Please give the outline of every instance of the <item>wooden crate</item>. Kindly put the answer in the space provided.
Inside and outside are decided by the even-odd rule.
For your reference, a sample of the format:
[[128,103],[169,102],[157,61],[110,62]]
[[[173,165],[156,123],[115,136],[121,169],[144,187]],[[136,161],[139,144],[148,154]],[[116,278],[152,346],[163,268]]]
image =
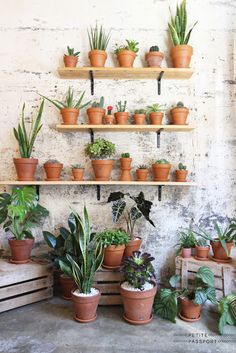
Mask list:
[[119,270],[109,270],[101,268],[97,273],[96,272],[94,285],[101,290],[101,298],[99,304],[100,305],[120,305],[123,303],[122,302],[119,290],[120,283],[122,280],[122,276]]
[[45,299],[52,297],[53,293],[53,280],[52,265],[45,261],[39,263],[32,261],[26,264],[17,265],[9,263],[7,259],[0,259],[0,312],[6,311]]

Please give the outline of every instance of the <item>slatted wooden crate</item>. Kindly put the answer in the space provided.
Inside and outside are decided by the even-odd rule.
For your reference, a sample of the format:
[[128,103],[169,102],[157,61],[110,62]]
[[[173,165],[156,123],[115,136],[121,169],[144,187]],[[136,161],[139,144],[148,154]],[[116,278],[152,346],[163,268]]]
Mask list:
[[0,312],[6,311],[45,299],[52,297],[53,293],[53,280],[52,265],[46,262],[38,263],[31,261],[29,263],[18,265],[9,263],[7,260],[0,259]]
[[100,305],[118,305],[122,304],[121,295],[120,297],[119,287],[120,283],[122,280],[122,276],[119,270],[110,270],[104,269],[102,268],[96,273],[94,285],[101,290],[101,298],[99,304]]

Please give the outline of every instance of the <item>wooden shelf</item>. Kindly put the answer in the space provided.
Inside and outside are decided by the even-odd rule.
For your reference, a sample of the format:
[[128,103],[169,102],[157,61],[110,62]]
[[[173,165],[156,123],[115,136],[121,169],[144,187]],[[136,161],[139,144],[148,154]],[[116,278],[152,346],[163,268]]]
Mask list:
[[0,185],[6,186],[15,185],[45,185],[45,186],[49,185],[53,186],[66,185],[117,185],[131,185],[136,186],[140,185],[153,186],[196,186],[197,184],[193,182],[173,182],[175,181],[161,182],[149,181],[145,182],[131,181],[97,181],[86,180],[82,181],[65,180],[61,181],[50,181],[42,180],[36,181],[38,180],[32,181],[19,181],[7,180],[5,181],[0,181]]
[[193,74],[193,69],[189,68],[151,68],[147,67],[137,68],[108,67],[99,68],[97,67],[84,67],[68,68],[62,67],[57,69],[59,74],[62,78],[74,79],[90,79],[90,71],[92,71],[94,79],[149,79],[158,79],[161,72],[165,72],[162,77],[164,79],[189,79]]

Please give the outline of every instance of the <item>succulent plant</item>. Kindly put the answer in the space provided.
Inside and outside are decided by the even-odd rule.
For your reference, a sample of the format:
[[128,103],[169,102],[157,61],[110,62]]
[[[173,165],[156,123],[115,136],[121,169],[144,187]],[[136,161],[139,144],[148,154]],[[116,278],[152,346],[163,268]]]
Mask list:
[[67,46],[67,54],[63,54],[66,56],[68,55],[69,56],[73,56],[78,57],[80,53],[79,51],[77,52],[74,51],[74,48],[69,48],[71,47]]
[[146,165],[140,165],[136,168],[139,169],[148,169],[148,166]]
[[101,97],[99,102],[95,101],[92,103],[92,107],[95,108],[103,108],[104,106],[104,97],[103,96]]
[[170,164],[170,162],[168,160],[164,159],[160,159],[156,161],[155,164]]
[[114,52],[117,56],[121,51],[125,50],[129,50],[135,52],[133,53],[137,53],[139,50],[139,48],[137,47],[139,43],[133,40],[127,40],[126,38],[126,41],[127,45],[122,45],[118,46],[118,44],[115,44]]
[[187,166],[182,163],[179,163],[178,165],[178,169],[181,170],[186,170],[187,168]]
[[80,164],[74,164],[70,167],[73,169],[84,169],[84,167]]
[[176,107],[181,108],[185,107],[184,106],[184,103],[180,101],[179,101],[176,106]]
[[159,47],[157,46],[151,46],[150,48],[150,52],[159,52]]
[[154,104],[147,106],[147,113],[149,114],[155,112],[162,112],[166,109],[164,109],[164,105],[161,105],[157,103],[154,103]]
[[58,160],[54,159],[50,159],[46,161],[45,164],[60,164],[60,162]]
[[121,156],[121,158],[130,158],[130,153],[122,153]]
[[127,101],[123,101],[125,102],[123,104],[122,101],[118,101],[120,102],[117,102],[116,106],[117,112],[125,112],[126,110]]

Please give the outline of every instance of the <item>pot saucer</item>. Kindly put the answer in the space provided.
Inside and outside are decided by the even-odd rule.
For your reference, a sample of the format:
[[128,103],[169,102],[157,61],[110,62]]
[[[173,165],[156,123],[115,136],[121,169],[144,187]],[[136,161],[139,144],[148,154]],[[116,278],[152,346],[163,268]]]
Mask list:
[[62,296],[62,297],[64,300],[71,301],[73,299],[70,297]]
[[137,321],[135,320],[128,319],[125,315],[124,313],[123,316],[124,320],[131,324],[135,325],[139,325],[148,324],[151,320],[152,322],[153,316],[152,314],[151,317],[147,320],[144,321],[138,320]]
[[31,261],[30,259],[26,260],[19,261],[15,260],[9,259],[9,262],[13,264],[25,264]]
[[232,259],[230,256],[227,260],[223,259],[220,259],[214,258],[212,255],[211,260],[212,260],[219,263],[229,263],[233,260]]
[[194,258],[200,261],[206,261],[210,260],[210,257],[204,258],[199,257],[195,256],[194,257]]
[[201,315],[197,318],[194,319],[186,318],[179,313],[178,315],[180,318],[181,319],[184,321],[189,322],[195,322],[200,320],[201,316]]
[[89,323],[95,321],[97,317],[97,315],[95,315],[95,317],[91,319],[87,320],[83,320],[78,318],[75,316],[74,315],[74,320],[79,322],[82,323]]
[[120,266],[109,266],[102,264],[102,267],[106,269],[116,270],[120,268]]

